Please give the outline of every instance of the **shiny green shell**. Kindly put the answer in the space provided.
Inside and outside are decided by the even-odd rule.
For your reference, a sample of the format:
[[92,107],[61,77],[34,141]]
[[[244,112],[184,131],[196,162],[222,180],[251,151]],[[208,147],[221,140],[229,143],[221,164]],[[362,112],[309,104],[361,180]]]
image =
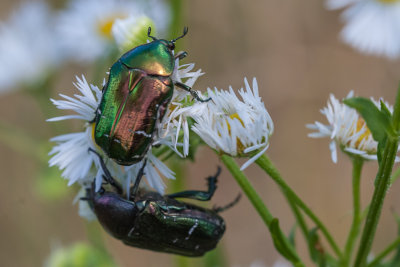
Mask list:
[[156,40],[150,43],[139,46],[127,52],[111,67],[108,81],[104,88],[102,99],[97,111],[95,122],[94,136],[96,144],[101,147],[107,155],[121,165],[131,165],[141,161],[152,143],[157,121],[161,121],[172,97],[174,86],[170,76],[175,66],[173,54],[168,45],[169,41],[161,40]]
[[168,76],[172,75],[175,65],[174,57],[171,51],[168,47],[169,41],[163,40],[156,40],[152,42],[147,44],[141,45],[129,51],[123,55],[120,59],[122,63],[126,66],[131,69],[138,69],[142,70],[151,75]]

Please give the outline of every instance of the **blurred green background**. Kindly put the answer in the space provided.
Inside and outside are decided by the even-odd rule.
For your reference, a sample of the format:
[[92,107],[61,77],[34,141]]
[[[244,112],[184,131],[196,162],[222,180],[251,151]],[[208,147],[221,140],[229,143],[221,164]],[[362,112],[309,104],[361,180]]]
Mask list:
[[[327,225],[342,246],[351,221],[351,163],[344,154],[339,154],[338,165],[331,162],[327,139],[309,139],[305,125],[316,120],[326,123],[319,111],[326,103],[330,93],[339,98],[345,97],[350,90],[354,90],[358,96],[385,98],[388,102],[393,103],[400,76],[400,61],[391,61],[361,54],[340,42],[338,36],[341,26],[338,12],[326,11],[321,0],[298,1],[292,0],[279,1],[193,0],[183,2],[184,24],[189,27],[189,34],[183,39],[184,47],[189,54],[184,63],[193,62],[206,73],[197,83],[195,89],[204,90],[208,87],[228,88],[230,84],[235,90],[243,86],[243,78],[257,77],[260,93],[275,124],[275,130],[267,153],[280,170],[287,182]],[[8,145],[0,143],[0,168],[1,172],[0,201],[0,266],[41,266],[55,244],[68,245],[76,241],[86,240],[86,222],[77,215],[77,206],[72,205],[73,194],[72,189],[67,198],[50,201],[39,197],[36,189],[38,174],[52,171],[40,168],[35,159],[11,149]],[[275,252],[269,233],[247,199],[243,197],[237,206],[223,213],[228,228],[220,244],[226,254],[228,266],[248,266],[255,260],[260,260],[270,266],[280,256]],[[51,138],[50,125],[44,121],[49,117],[43,115],[38,105],[29,95],[17,92],[0,95],[0,112],[1,120],[18,126],[31,135],[45,139]],[[286,203],[278,189],[263,172],[251,165],[246,172],[274,216],[278,217],[283,230],[289,231],[293,225],[294,220]],[[142,250],[125,246],[117,240],[107,237],[106,244],[111,254],[121,266],[174,266],[174,258],[169,255]],[[391,188],[385,203],[382,219],[378,228],[374,249],[380,249],[394,239],[396,226],[392,213],[400,213],[400,183]],[[195,163],[187,164],[186,187],[200,189],[205,186],[204,178],[215,171],[218,161],[216,154],[204,147],[198,154]],[[222,205],[233,199],[240,190],[226,169],[222,174],[212,204]],[[71,64],[68,69],[60,76],[53,93],[55,97],[61,92],[71,95],[75,91],[72,85],[75,75],[90,74],[90,70]],[[377,164],[372,162],[365,165],[362,180],[362,204],[370,200]],[[6,20],[11,10],[23,1],[2,0],[0,4],[0,20]],[[304,240],[299,235],[298,242],[302,258],[308,258]]]

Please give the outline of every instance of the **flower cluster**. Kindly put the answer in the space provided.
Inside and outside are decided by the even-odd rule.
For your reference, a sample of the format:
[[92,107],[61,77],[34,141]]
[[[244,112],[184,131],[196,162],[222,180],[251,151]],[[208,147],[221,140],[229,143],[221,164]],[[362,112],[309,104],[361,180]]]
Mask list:
[[[317,131],[308,135],[315,138],[328,137],[332,140],[329,146],[331,153],[332,160],[335,164],[337,161],[337,145],[344,151],[350,154],[359,156],[368,160],[377,160],[377,148],[378,144],[374,139],[363,118],[359,115],[357,111],[341,102],[331,93],[327,106],[321,110],[321,113],[326,116],[329,124],[325,125],[319,122],[306,125],[310,129]],[[346,98],[351,98],[355,94],[351,91]],[[379,102],[371,98],[378,108],[380,107]],[[385,103],[392,112],[392,107]]]
[[[242,100],[238,98],[232,88],[228,91],[208,89],[208,95],[212,100],[205,102],[191,100],[188,92],[175,88],[173,97],[163,120],[157,127],[155,137],[152,145],[165,145],[183,157],[188,155],[190,143],[189,118],[195,121],[191,129],[212,148],[235,157],[247,157],[251,158],[242,166],[242,170],[247,167],[267,150],[269,142],[269,138],[273,131],[273,123],[259,95],[257,81],[253,79],[252,89],[245,78],[245,89],[238,90]],[[100,188],[103,182],[104,171],[98,156],[88,150],[94,150],[104,158],[106,167],[114,178],[124,187],[125,192],[129,195],[130,188],[136,177],[144,159],[139,163],[129,166],[121,166],[107,157],[95,143],[93,135],[94,127],[93,119],[102,97],[102,93],[98,87],[88,83],[83,75],[74,85],[81,92],[72,97],[61,94],[62,100],[50,99],[58,109],[75,111],[75,114],[52,118],[48,121],[57,121],[71,119],[79,119],[85,121],[85,129],[81,132],[67,134],[56,137],[50,140],[57,143],[51,151],[50,166],[57,166],[63,170],[62,176],[69,180],[69,185],[78,182],[83,188],[78,197],[84,196],[85,188],[89,187],[94,179],[96,191]],[[150,147],[146,157],[148,163],[145,168],[145,176],[149,185],[160,193],[164,193],[165,185],[161,177],[161,175],[169,179],[174,179],[174,173],[161,161],[153,153]],[[177,60],[173,76],[174,81],[184,82],[188,86],[193,86],[199,76],[203,74],[201,70],[193,71],[194,64],[179,65]],[[85,203],[80,204],[80,214],[89,219],[93,218],[92,213]],[[200,97],[205,98],[199,93]]]
[[[166,28],[169,24],[169,7],[162,1],[157,0],[145,1],[113,0],[106,0],[102,1],[101,5],[95,0],[90,0],[84,1],[74,0],[69,2],[67,9],[60,12],[57,25],[58,32],[63,50],[67,57],[82,62],[90,62],[110,52],[111,45],[114,40],[119,44],[121,50],[126,51],[126,47],[129,46],[129,40],[136,42],[131,48],[139,44],[143,39],[142,34],[143,30],[147,31],[147,28],[154,25],[161,32],[165,32]],[[139,41],[134,39],[139,37]]]
[[337,9],[349,6],[342,14],[342,19],[346,24],[341,33],[341,38],[348,44],[364,53],[379,55],[392,59],[400,57],[400,1],[396,0],[327,0],[327,7],[330,9]]
[[158,35],[165,35],[169,27],[170,15],[169,6],[162,0],[141,1],[119,0],[103,0],[100,5],[96,0],[81,1],[77,0],[71,0],[65,9],[56,11],[51,9],[44,1],[34,1],[23,4],[11,16],[8,22],[0,22],[0,92],[5,92],[20,86],[32,87],[43,81],[60,67],[63,62],[76,61],[87,64],[99,59],[104,59],[107,54],[124,52],[146,41],[146,33],[149,26],[158,31]]
[[26,85],[33,86],[46,76],[49,71],[60,63],[60,52],[54,41],[54,30],[48,26],[52,25],[54,20],[51,15],[49,7],[42,2],[29,2],[21,7],[12,14],[8,22],[0,24],[0,92],[5,92],[11,90],[14,86],[21,85]]

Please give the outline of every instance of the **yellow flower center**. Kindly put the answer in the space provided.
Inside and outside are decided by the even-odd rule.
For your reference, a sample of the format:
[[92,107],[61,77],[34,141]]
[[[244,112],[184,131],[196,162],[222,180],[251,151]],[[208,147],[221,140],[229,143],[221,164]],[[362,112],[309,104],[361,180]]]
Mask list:
[[113,38],[112,37],[112,28],[114,24],[115,20],[119,19],[123,19],[127,17],[126,15],[120,14],[115,14],[111,16],[106,18],[99,21],[98,25],[98,29],[101,35],[109,39]]
[[[238,113],[236,113],[229,115],[229,118],[234,119],[240,120],[239,121],[244,127],[244,124],[242,120],[239,116]],[[228,129],[230,133],[230,125],[231,124],[227,123],[228,125]]]
[[355,143],[355,147],[359,147],[360,143],[365,139],[369,138],[371,135],[371,133],[369,129],[366,125],[366,123],[363,118],[359,118],[357,122],[355,134],[359,133],[364,127],[365,129],[365,130],[358,138]]
[[[245,148],[244,144],[241,142],[239,138],[237,138],[237,149],[239,156],[241,153],[242,155]],[[229,115],[229,118],[233,119],[237,119],[244,127],[244,124],[242,120],[239,116],[238,113],[234,113],[234,114]],[[229,133],[230,135],[231,133],[231,127],[227,119],[227,125]]]

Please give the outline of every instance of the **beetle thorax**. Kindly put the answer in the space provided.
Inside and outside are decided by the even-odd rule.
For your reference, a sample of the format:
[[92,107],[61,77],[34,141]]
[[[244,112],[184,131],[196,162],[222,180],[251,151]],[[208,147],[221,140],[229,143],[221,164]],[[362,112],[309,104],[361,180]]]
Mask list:
[[170,48],[172,42],[164,40],[156,40],[150,43],[141,45],[131,50],[124,54],[121,58],[121,62],[129,68],[132,69],[139,69],[145,71],[148,75],[167,76],[171,76],[173,72],[175,66],[175,62],[172,50]]

